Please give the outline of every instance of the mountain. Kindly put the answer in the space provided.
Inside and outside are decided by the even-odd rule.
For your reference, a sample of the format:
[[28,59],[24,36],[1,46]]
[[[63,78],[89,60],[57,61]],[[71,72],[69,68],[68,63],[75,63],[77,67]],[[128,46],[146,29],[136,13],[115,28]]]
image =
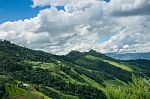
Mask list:
[[114,53],[107,53],[106,56],[112,57],[112,58],[120,60],[131,60],[144,59],[150,60],[150,52],[146,52],[148,53],[126,53],[122,54]]
[[[72,51],[66,55],[60,56],[55,55],[45,52],[32,50],[27,48],[16,45],[8,41],[0,41],[0,98],[7,99],[7,98],[24,99],[123,99],[128,96],[124,95],[126,94],[133,93],[129,97],[136,97],[133,99],[137,99],[142,94],[143,99],[149,99],[149,92],[147,88],[150,88],[148,79],[150,76],[150,61],[146,60],[137,60],[123,61],[114,59],[104,55],[104,54],[91,50],[88,52],[84,52]],[[135,90],[130,90],[135,88],[139,88]],[[123,98],[117,98],[121,96]],[[143,78],[146,76],[147,78]],[[137,90],[139,90],[137,94]],[[143,94],[143,90],[145,93]],[[139,89],[144,88],[146,89]]]

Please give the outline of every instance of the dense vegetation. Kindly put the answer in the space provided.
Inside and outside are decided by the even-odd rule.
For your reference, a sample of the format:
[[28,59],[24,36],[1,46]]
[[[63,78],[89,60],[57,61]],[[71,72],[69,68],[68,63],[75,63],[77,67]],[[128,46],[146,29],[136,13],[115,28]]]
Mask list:
[[145,78],[137,77],[133,76],[132,79],[132,83],[126,84],[121,85],[123,86],[117,86],[111,83],[107,83],[106,86],[105,92],[108,98],[109,99],[150,99],[150,80],[149,78]]
[[[34,99],[32,98],[41,99],[90,99],[145,99],[149,99],[150,88],[149,84],[150,70],[150,61],[146,60],[122,61],[116,60],[106,56],[93,50],[83,53],[76,51],[71,51],[68,55],[64,56],[58,56],[47,53],[40,51],[36,51],[26,48],[15,45],[8,41],[0,41],[0,98],[15,98],[20,99],[20,97],[24,99]],[[134,74],[136,77],[131,76]],[[142,89],[144,92],[143,94]]]

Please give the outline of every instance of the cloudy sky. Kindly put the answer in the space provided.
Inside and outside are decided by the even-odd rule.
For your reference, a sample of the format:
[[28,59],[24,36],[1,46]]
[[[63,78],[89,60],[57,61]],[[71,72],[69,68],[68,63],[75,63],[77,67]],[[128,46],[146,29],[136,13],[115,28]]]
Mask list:
[[27,47],[32,49],[41,50],[52,53],[57,54],[66,54],[72,50],[87,51],[91,49],[94,49],[98,51],[103,53],[116,52],[124,53],[131,52],[150,52],[150,0],[0,0],[0,39],[8,40],[19,45]]

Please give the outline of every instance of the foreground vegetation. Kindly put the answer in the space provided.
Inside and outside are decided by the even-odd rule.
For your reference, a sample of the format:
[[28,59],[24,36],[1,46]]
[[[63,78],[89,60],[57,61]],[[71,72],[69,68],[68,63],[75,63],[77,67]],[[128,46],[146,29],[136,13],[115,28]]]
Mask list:
[[106,84],[106,88],[104,89],[105,93],[106,94],[108,99],[150,99],[150,80],[149,78],[145,78],[137,77],[133,76],[132,78],[132,82],[129,82],[129,84],[117,85],[109,83]]

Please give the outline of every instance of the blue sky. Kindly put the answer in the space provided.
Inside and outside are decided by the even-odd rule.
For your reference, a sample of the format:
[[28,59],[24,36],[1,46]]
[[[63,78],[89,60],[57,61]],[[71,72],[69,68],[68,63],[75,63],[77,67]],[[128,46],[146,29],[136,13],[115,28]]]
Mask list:
[[[47,8],[45,7],[41,7],[43,8],[39,7],[33,8],[30,6],[33,4],[32,0],[0,0],[0,23],[2,23],[8,21],[16,21],[20,19],[27,19],[31,18],[35,16],[39,13],[39,10]],[[64,6],[57,6],[56,8],[59,10],[64,10]],[[105,0],[104,1],[108,2],[111,0]]]
[[[0,0],[0,23],[3,23],[9,21],[15,21],[20,20],[27,19],[37,16],[37,15],[41,9],[44,9],[48,7],[40,7],[32,8],[31,5],[33,5],[33,1],[31,0]],[[103,35],[100,39],[99,43],[100,42],[103,42],[109,39],[112,35]],[[64,10],[64,6],[57,6],[55,7],[59,10]],[[108,2],[111,0],[105,0],[104,1]]]
[[[37,15],[39,12],[39,10],[47,8],[45,7],[41,7],[43,8],[39,7],[33,8],[31,6],[33,2],[31,1],[33,0],[0,0],[0,23],[2,23],[8,21],[16,21],[22,19],[27,19],[31,18],[35,16],[37,16]],[[59,10],[64,10],[64,6],[57,6],[56,8]]]
[[[59,54],[64,54],[72,50],[85,51],[92,48],[104,53],[109,52],[114,52],[119,50],[123,52],[131,52],[136,50],[138,52],[146,52],[150,51],[150,31],[149,33],[150,27],[150,14],[149,10],[150,8],[150,4],[149,0],[127,0],[123,1],[117,0],[45,0],[45,2],[42,0],[0,0],[0,39],[5,39],[11,41],[15,43],[32,49],[36,49]],[[60,5],[56,7],[59,10],[63,10],[65,6],[66,10],[65,12],[61,11],[61,12],[54,9],[44,9],[46,8],[50,8],[51,4],[54,5]],[[8,21],[13,21],[5,24],[1,24]],[[131,9],[119,9],[126,7]],[[17,21],[25,19],[29,19],[25,21]],[[102,15],[98,14],[103,11]],[[36,8],[32,8],[31,5],[35,7]],[[64,6],[59,6],[63,4]],[[29,18],[33,18],[32,20]],[[135,6],[132,5],[135,4]]]
[[[39,7],[33,8],[31,6],[33,2],[31,1],[33,0],[0,0],[0,23],[2,23],[8,21],[16,21],[20,19],[27,19],[31,18],[35,16],[37,16],[37,15],[39,12],[39,10],[47,8],[45,7],[41,7],[43,8]],[[57,6],[58,10],[63,9],[64,9],[64,6]]]
[[0,0],[0,23],[7,21],[17,21],[15,20],[30,18],[36,16],[41,8],[31,8],[32,2],[31,0]]

